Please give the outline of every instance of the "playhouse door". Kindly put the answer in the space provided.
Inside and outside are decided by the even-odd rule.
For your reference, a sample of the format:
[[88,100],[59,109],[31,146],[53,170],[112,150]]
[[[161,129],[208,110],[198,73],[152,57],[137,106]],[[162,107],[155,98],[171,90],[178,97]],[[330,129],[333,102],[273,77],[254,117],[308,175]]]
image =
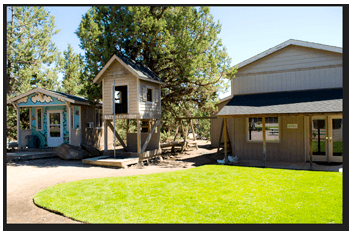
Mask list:
[[47,137],[48,147],[56,147],[62,144],[63,142],[63,135],[62,116],[62,111],[57,110],[59,111],[48,111],[47,113],[48,123],[47,132],[48,136]]

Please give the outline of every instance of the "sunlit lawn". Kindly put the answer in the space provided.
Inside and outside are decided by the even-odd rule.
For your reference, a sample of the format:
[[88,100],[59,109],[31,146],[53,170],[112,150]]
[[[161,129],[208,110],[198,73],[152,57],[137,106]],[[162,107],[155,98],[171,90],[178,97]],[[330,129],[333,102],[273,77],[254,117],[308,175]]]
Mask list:
[[34,198],[36,204],[62,213],[66,216],[88,223],[342,223],[342,173],[334,172],[304,171],[212,165],[177,171],[145,175],[84,180],[56,185],[43,190],[36,194]]

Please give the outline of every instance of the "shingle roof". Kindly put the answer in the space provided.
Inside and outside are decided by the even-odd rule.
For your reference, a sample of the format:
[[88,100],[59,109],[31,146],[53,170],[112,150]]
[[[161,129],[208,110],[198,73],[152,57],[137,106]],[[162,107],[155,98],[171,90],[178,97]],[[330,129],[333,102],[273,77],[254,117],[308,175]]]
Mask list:
[[164,82],[161,78],[154,73],[151,69],[146,66],[139,63],[131,59],[126,57],[119,54],[116,54],[123,62],[134,70],[139,76],[144,77],[148,79],[151,79],[156,80],[160,82]]
[[301,113],[311,113],[334,112],[342,112],[343,92],[343,88],[338,88],[336,89],[325,89],[315,90],[299,91],[281,92],[257,94],[239,95],[234,96],[221,110],[216,116],[231,115],[265,114]]
[[76,96],[61,92],[56,91],[46,90],[52,92],[52,93],[56,93],[62,96],[76,101],[87,102],[88,102],[87,98],[79,96]]

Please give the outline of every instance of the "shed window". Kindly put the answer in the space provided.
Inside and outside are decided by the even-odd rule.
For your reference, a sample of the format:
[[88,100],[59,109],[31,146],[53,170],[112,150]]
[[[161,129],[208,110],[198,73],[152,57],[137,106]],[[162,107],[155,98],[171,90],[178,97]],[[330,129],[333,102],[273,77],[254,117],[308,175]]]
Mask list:
[[42,130],[42,108],[37,108],[37,130]]
[[153,101],[153,97],[152,99],[153,95],[153,90],[149,88],[147,88],[147,100],[148,102],[152,102]]
[[71,127],[73,130],[74,126],[74,107],[69,108],[71,109]]
[[102,126],[102,109],[95,109],[95,127],[97,127],[101,128]]
[[[262,120],[262,118],[248,118],[248,141],[263,141]],[[279,133],[279,118],[277,117],[266,117],[265,120],[265,126],[266,132],[265,130],[266,136],[266,141],[278,141],[280,140]]]

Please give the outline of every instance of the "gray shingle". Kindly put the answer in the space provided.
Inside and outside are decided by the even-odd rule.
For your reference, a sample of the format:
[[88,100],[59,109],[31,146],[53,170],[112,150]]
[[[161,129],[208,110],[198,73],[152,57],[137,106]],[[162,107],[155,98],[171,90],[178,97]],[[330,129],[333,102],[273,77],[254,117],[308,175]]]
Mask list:
[[343,88],[338,88],[336,89],[329,89],[313,90],[301,91],[281,92],[257,94],[239,95],[234,96],[221,110],[217,115],[219,116],[224,115],[237,115],[260,114],[285,113],[310,113],[333,112],[342,112],[343,96]]
[[140,64],[135,61],[131,59],[126,57],[119,54],[116,54],[121,60],[135,71],[139,76],[144,77],[150,79],[156,80],[160,82],[164,82],[161,78],[154,73],[151,69],[144,65]]

